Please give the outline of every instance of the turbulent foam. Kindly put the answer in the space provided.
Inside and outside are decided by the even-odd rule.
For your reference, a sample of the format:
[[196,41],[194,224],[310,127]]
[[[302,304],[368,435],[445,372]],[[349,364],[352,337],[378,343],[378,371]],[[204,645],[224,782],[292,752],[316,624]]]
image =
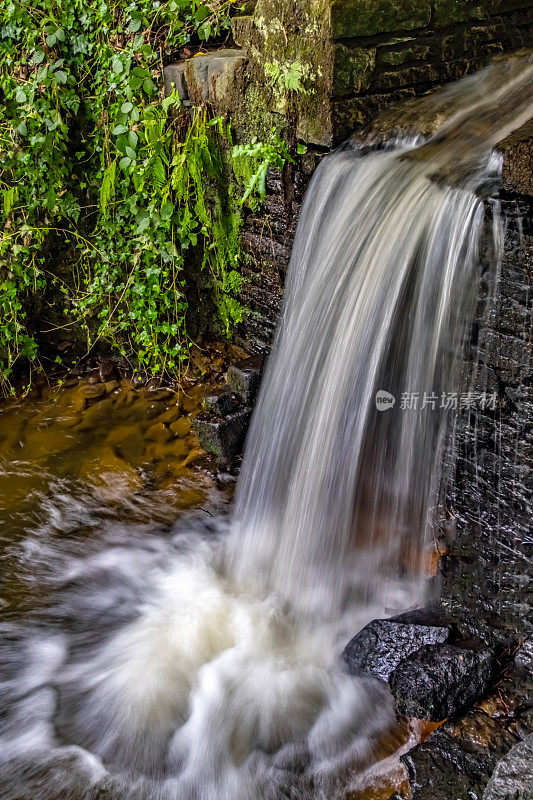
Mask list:
[[[126,544],[130,531],[123,529],[124,543],[114,547],[104,540],[96,553],[83,559],[81,549],[33,541],[34,565],[47,570],[46,580],[57,594],[57,601],[39,612],[31,626],[3,625],[0,658],[5,669],[0,694],[7,712],[2,725],[0,763],[2,798],[14,797],[52,798],[54,769],[68,778],[71,800],[114,780],[114,791],[136,791],[142,797],[247,799],[275,796],[284,787],[299,793],[312,784],[330,786],[344,760],[351,767],[367,764],[377,741],[395,720],[389,693],[374,680],[355,680],[344,671],[337,656],[344,631],[335,649],[331,629],[303,629],[275,598],[243,593],[224,572],[221,552],[226,538],[204,530],[190,534],[192,523],[169,539],[150,540],[148,531],[133,530],[138,544]],[[87,494],[77,500],[79,512],[90,518]],[[53,633],[59,617],[63,633]],[[41,783],[39,769],[49,776]]]

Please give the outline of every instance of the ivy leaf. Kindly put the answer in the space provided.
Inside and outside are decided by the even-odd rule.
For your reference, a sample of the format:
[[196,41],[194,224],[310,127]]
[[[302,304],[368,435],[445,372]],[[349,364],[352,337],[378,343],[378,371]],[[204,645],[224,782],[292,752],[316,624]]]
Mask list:
[[125,114],[129,113],[133,108],[133,104],[129,101],[127,101],[122,104],[121,108],[121,112]]
[[33,55],[33,64],[37,65],[41,63],[42,63],[45,57],[45,53],[44,52],[39,50],[40,51],[35,51]]
[[55,80],[56,79],[58,83],[65,84],[67,81],[67,73],[62,70],[59,70],[54,73]]
[[120,169],[125,170],[130,166],[132,162],[131,158],[127,157],[124,157],[120,160],[119,165]]
[[126,149],[126,154],[131,160],[135,159],[136,155],[135,150],[132,148],[128,146],[126,146],[125,151]]
[[42,83],[45,81],[48,71],[48,66],[46,65],[42,65],[38,70],[36,75],[36,79],[37,83]]
[[157,87],[155,85],[151,78],[145,78],[143,82],[143,88],[146,93],[146,94],[150,95],[154,93],[155,92]]
[[142,46],[144,42],[144,37],[143,33],[140,33],[134,38],[132,46],[134,51],[135,51],[139,50]]
[[126,133],[128,130],[127,126],[120,124],[116,126],[115,126],[112,132],[113,135],[117,136]]
[[135,33],[140,30],[140,29],[142,25],[142,20],[140,19],[132,19],[130,23],[129,22],[128,31],[131,33]]
[[132,130],[131,129],[128,133],[128,140],[131,147],[134,148],[136,147],[139,138],[136,132]]
[[174,206],[170,201],[166,201],[163,205],[160,211],[160,215],[162,220],[167,221],[171,218],[174,211]]

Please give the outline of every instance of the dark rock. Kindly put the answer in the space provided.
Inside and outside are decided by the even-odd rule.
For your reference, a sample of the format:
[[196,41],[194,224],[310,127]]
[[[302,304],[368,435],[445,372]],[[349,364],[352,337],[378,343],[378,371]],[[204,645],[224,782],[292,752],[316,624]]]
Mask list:
[[236,457],[241,453],[246,433],[251,416],[251,409],[246,408],[222,418],[213,418],[202,414],[197,416],[193,422],[193,427],[203,448],[214,455],[218,464],[229,468],[234,462]]
[[490,780],[483,795],[483,800],[532,800],[533,796],[533,733],[523,741],[515,745],[497,764]]
[[235,394],[247,405],[251,405],[255,399],[260,383],[263,364],[263,360],[261,356],[253,356],[235,363],[229,367],[226,378],[228,385]]
[[224,417],[233,412],[236,411],[239,404],[237,399],[233,393],[227,391],[217,395],[205,396],[202,401],[202,405],[205,410],[214,414],[220,417]]
[[406,716],[439,721],[451,716],[467,706],[487,691],[491,680],[494,664],[494,654],[490,648],[474,643],[466,643],[459,645],[445,643],[421,648],[402,661],[390,676],[390,686],[397,703],[399,713]]
[[374,620],[362,629],[346,646],[343,656],[352,674],[365,674],[387,681],[390,675],[401,662],[424,645],[432,645],[447,641],[450,632],[439,609],[428,608],[409,612],[390,619]]
[[401,758],[407,770],[412,800],[469,800],[480,799],[498,760],[518,741],[518,737],[497,720],[491,719],[477,709],[471,709],[459,723],[448,721],[431,735],[423,744],[419,745]]

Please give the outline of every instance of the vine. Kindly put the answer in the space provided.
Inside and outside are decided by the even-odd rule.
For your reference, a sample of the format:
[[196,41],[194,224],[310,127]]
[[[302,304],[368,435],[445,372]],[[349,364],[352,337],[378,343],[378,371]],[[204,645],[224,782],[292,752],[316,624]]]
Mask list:
[[[103,338],[155,373],[175,370],[188,355],[186,328],[186,261],[198,257],[211,276],[216,306],[226,332],[243,317],[237,298],[241,283],[236,225],[223,194],[220,139],[230,140],[230,130],[222,120],[210,120],[205,109],[195,109],[191,122],[174,94],[162,101],[162,63],[187,43],[222,36],[229,27],[232,0],[173,0],[166,2],[139,0],[126,4],[103,0],[8,0],[0,11],[0,68],[2,99],[0,106],[0,380],[8,382],[17,359],[38,360],[40,333],[72,327],[84,331],[87,349]],[[58,319],[57,298],[63,296],[62,319]]]

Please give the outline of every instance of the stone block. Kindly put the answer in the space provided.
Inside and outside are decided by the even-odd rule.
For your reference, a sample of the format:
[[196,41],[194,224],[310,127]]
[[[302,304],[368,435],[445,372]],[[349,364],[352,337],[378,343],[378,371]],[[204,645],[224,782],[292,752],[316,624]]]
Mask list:
[[333,93],[338,96],[361,92],[368,88],[375,65],[376,50],[372,48],[350,48],[339,44],[335,46],[334,55],[333,78]]
[[[218,107],[223,106],[229,108],[231,104],[231,97],[234,91],[238,71],[246,62],[248,57],[246,51],[239,49],[224,49],[197,56],[186,61],[185,78],[190,99],[195,103],[209,102]],[[236,93],[239,98],[243,90],[239,90]]]
[[431,0],[333,0],[331,7],[331,21],[332,35],[334,39],[364,37],[381,33],[422,28],[430,24],[431,16]]
[[502,174],[505,189],[509,191],[518,192],[526,195],[533,196],[533,120],[531,120],[500,143],[498,148],[503,156]]
[[182,102],[186,102],[189,98],[187,85],[185,76],[186,62],[182,61],[175,64],[168,65],[164,69],[164,87],[166,96],[170,95],[176,89],[179,98]]
[[253,356],[230,366],[227,373],[226,379],[229,387],[246,405],[251,405],[254,401],[260,384],[263,364],[263,359],[259,356]]
[[249,16],[239,16],[233,18],[231,23],[233,39],[236,44],[240,47],[246,48],[252,40],[253,36],[254,26],[253,17]]

